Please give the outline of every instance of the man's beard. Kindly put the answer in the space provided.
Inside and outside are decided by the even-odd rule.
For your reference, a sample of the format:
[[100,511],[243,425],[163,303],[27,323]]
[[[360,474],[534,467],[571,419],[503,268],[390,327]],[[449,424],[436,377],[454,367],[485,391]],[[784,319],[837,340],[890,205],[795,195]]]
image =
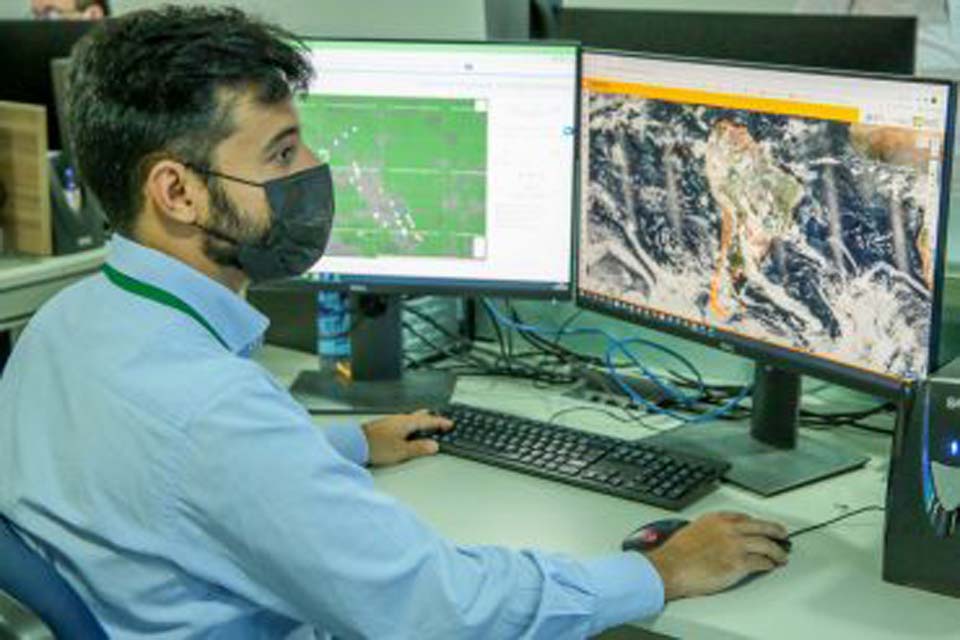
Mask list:
[[255,243],[265,236],[268,230],[260,231],[230,198],[217,179],[212,179],[207,182],[210,195],[210,209],[211,219],[203,241],[203,251],[208,258],[219,265],[241,268],[238,258],[240,249],[238,243]]

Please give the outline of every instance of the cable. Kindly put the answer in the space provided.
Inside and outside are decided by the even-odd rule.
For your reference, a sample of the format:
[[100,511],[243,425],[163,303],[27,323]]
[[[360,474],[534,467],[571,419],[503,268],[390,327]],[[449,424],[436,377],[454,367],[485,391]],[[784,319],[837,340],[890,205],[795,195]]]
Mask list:
[[[562,337],[577,335],[596,335],[605,339],[607,343],[615,345],[632,343],[643,344],[650,348],[661,352],[679,361],[693,373],[696,379],[702,381],[699,371],[692,363],[677,352],[658,343],[638,338],[619,339],[604,329],[589,327],[568,329],[564,327],[557,329],[545,329],[522,321],[514,310],[514,318],[504,317],[490,301],[483,299],[483,303],[488,312],[502,324],[526,337],[534,345],[548,349],[552,353],[556,353],[556,344]],[[629,354],[631,362],[626,365],[613,360],[609,348],[606,357],[589,356],[561,347],[561,352],[580,362],[604,366],[609,369],[615,369],[639,365],[648,377],[657,375],[645,367],[633,356]],[[678,392],[663,383],[662,379],[657,378],[656,384],[666,396],[677,400],[682,404],[691,404],[682,392]],[[542,336],[553,336],[554,342],[543,340]]]
[[487,364],[481,360],[464,353],[456,351],[445,345],[438,345],[431,339],[426,337],[410,323],[405,321],[401,323],[403,329],[407,331],[417,339],[430,348],[437,352],[442,353],[454,359],[467,361],[471,364],[480,368],[486,368]]
[[[501,324],[519,332],[525,332],[537,335],[561,336],[584,335],[599,335],[610,340],[616,340],[609,332],[602,329],[594,328],[582,328],[564,329],[562,334],[555,330],[544,329],[536,326],[527,324],[521,321],[515,321],[503,316],[489,300],[483,299],[482,303],[497,320]],[[591,359],[596,360],[600,360],[598,358],[585,355],[586,354],[574,354],[587,360]]]
[[492,326],[496,335],[496,341],[498,345],[501,356],[505,361],[507,358],[506,346],[503,334],[499,324],[494,316],[490,312],[489,308],[485,306],[483,307],[491,322],[491,326]]
[[[507,346],[507,351],[508,357],[512,356],[514,344],[512,332],[506,332]],[[505,298],[504,303],[511,317],[517,316],[514,310],[511,301]]]
[[[473,368],[459,374],[462,375],[481,375],[531,379],[542,383],[554,385],[559,384],[568,384],[573,381],[567,376],[562,376],[545,370],[541,367],[523,362],[516,363],[520,367],[508,366],[504,367],[498,364],[499,359],[496,353],[472,345],[469,339],[455,334],[420,310],[412,308],[406,308],[414,315],[420,318],[457,343],[471,345],[475,351],[494,358],[494,365],[490,364],[478,357],[469,355],[465,353],[454,352],[449,348],[438,345],[407,323],[403,325],[416,338],[434,350],[459,360],[468,362]],[[449,370],[444,368],[434,367],[434,370]]]
[[623,424],[633,424],[635,423],[644,428],[658,433],[662,430],[648,424],[639,416],[632,413],[626,408],[621,408],[625,416],[619,415],[615,412],[603,407],[585,405],[581,406],[570,407],[554,412],[545,422],[552,424],[561,416],[577,412],[593,412],[603,414]]
[[878,427],[860,422],[851,422],[843,421],[831,424],[820,424],[816,423],[808,424],[801,421],[799,426],[815,431],[826,431],[842,427],[846,427],[872,434],[879,435],[886,437],[892,437],[895,433],[893,429]]
[[[858,411],[822,413],[800,407],[798,425],[813,430],[825,430],[840,427],[847,427],[879,435],[892,436],[894,430],[873,426],[862,421],[873,416],[896,411],[896,405],[891,402],[884,402],[873,407]],[[701,402],[705,404],[717,404],[735,395],[740,387],[729,385],[705,385],[706,392]],[[670,370],[669,374],[676,379],[676,385],[689,387],[694,385],[694,381],[674,370]],[[749,411],[733,411],[720,418],[742,419],[749,417]],[[808,392],[815,393],[831,386],[829,383],[822,383]]]
[[[448,337],[455,341],[469,345],[478,352],[494,358],[493,366],[483,363],[483,368],[487,371],[487,375],[499,375],[516,378],[527,378],[546,385],[570,384],[576,380],[568,374],[559,373],[545,369],[543,365],[532,364],[521,361],[518,354],[511,356],[505,353],[501,345],[501,354],[484,349],[480,349],[467,338],[457,335],[420,310],[410,307],[405,307],[406,310],[429,324]],[[522,353],[524,358],[535,356],[537,352]]]
[[814,525],[807,526],[793,531],[788,534],[788,538],[792,539],[798,536],[806,534],[816,530],[822,529],[835,523],[863,513],[873,511],[885,511],[884,507],[880,505],[871,505],[854,510],[833,518]]
[[801,415],[807,422],[812,424],[835,425],[855,423],[876,415],[893,412],[896,411],[896,407],[893,403],[887,402],[865,410],[849,412],[825,413],[821,413],[808,410],[801,410]]
[[[688,360],[680,354],[670,349],[651,341],[639,338],[628,338],[614,341],[608,348],[605,358],[608,369],[615,379],[619,375],[611,365],[610,355],[614,348],[623,353],[632,364],[641,370],[644,375],[666,396],[672,399],[682,406],[688,407],[703,397],[705,390],[704,381],[698,369]],[[627,346],[633,344],[637,344],[655,349],[665,353],[676,359],[693,373],[698,393],[696,397],[692,397],[676,389],[672,384],[668,384],[658,375],[646,367]]]
[[559,343],[563,336],[563,334],[570,325],[586,311],[583,309],[579,309],[568,316],[560,325],[558,329],[557,336],[554,342],[554,346],[559,346]]
[[[639,338],[620,339],[601,328],[545,329],[523,322],[514,310],[512,319],[504,317],[489,300],[484,299],[482,303],[491,315],[502,324],[526,337],[531,345],[545,347],[553,352],[554,344],[540,339],[545,335],[554,337],[554,342],[567,335],[598,335],[606,339],[608,346],[603,358],[589,357],[564,349],[579,361],[604,366],[618,386],[634,403],[650,412],[668,416],[684,422],[700,422],[723,417],[735,409],[752,391],[752,386],[745,386],[735,395],[721,404],[715,409],[693,417],[663,408],[640,395],[624,381],[617,370],[625,367],[613,359],[614,351],[618,350],[626,356],[630,365],[639,368],[666,397],[689,409],[703,398],[705,385],[698,369],[687,359],[675,351],[658,343]],[[661,352],[677,360],[693,373],[699,395],[692,397],[675,388],[647,367],[626,347],[631,344],[640,344]]]
[[[685,423],[697,423],[719,418],[736,408],[752,391],[752,385],[744,386],[737,394],[714,409],[697,415],[691,416],[666,408],[661,407],[636,393],[626,382],[617,370],[608,364],[612,362],[612,350],[618,348],[632,358],[635,358],[623,345],[628,341],[622,341],[624,344],[613,344],[609,346],[605,354],[608,365],[608,372],[616,383],[630,398],[634,403],[645,407],[649,412],[670,417]],[[687,400],[688,409],[692,403]]]

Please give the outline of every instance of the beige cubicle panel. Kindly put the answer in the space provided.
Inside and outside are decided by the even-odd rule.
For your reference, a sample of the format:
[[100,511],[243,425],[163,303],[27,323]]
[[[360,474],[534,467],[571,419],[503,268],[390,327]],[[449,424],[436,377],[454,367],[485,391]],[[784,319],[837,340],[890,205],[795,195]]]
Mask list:
[[47,151],[46,109],[42,106],[0,101],[0,182],[6,194],[5,202],[0,207],[0,252],[11,252],[38,255],[52,255],[52,240]]

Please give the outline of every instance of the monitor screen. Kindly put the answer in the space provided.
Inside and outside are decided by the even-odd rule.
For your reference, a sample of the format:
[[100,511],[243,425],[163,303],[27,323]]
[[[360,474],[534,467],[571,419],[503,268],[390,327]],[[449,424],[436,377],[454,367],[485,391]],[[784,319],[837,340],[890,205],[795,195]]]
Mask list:
[[302,132],[308,145],[331,163],[336,195],[336,214],[329,249],[311,272],[313,280],[361,290],[437,292],[460,291],[559,296],[569,293],[571,280],[578,48],[571,44],[440,43],[436,42],[309,40],[316,77],[300,104]]
[[805,372],[867,388],[892,388],[926,375],[935,361],[943,253],[954,100],[952,84],[945,82],[836,74],[588,50],[583,55],[581,122],[581,216],[578,245],[578,299],[586,306],[737,351],[763,361],[770,358]]

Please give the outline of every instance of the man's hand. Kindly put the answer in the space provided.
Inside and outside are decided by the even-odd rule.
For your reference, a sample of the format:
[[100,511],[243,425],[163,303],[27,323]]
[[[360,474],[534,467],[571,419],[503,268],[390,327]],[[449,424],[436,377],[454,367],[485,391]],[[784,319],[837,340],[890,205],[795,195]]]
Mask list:
[[449,430],[453,428],[453,423],[444,418],[431,415],[426,411],[419,411],[413,414],[390,416],[367,423],[362,427],[368,443],[369,451],[369,461],[371,465],[382,466],[394,464],[418,457],[436,454],[439,446],[434,440],[426,438],[407,441],[407,437],[414,431],[422,429],[434,429]]
[[647,557],[659,572],[664,582],[666,600],[710,594],[730,587],[752,573],[766,572],[787,563],[787,553],[773,539],[786,540],[787,530],[780,524],[755,519],[741,513],[713,513],[701,517],[679,531],[660,547],[648,553]]

